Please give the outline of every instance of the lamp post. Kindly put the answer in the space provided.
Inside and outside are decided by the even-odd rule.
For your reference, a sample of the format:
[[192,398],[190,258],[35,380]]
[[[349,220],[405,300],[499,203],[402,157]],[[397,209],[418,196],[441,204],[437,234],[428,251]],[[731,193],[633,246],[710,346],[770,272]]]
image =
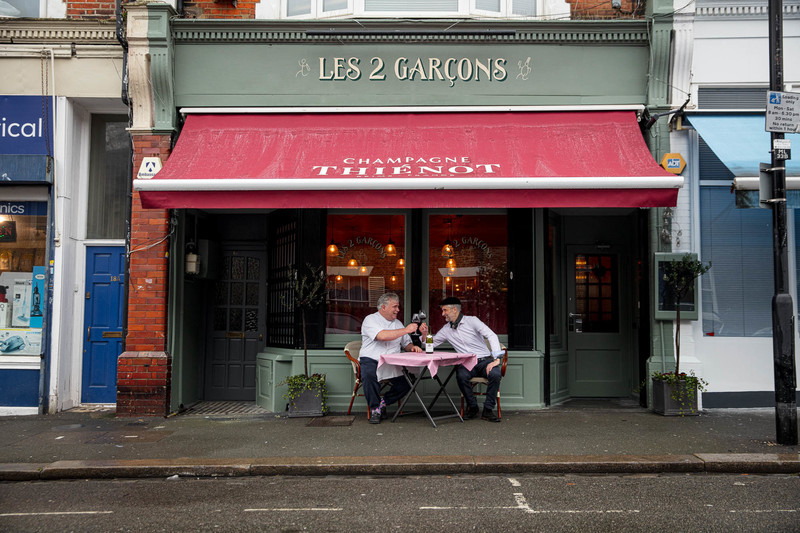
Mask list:
[[[771,132],[771,140],[773,189],[772,202],[774,270],[774,294],[772,302],[774,381],[775,379],[776,425],[777,443],[783,445],[798,445],[798,436],[795,367],[795,354],[792,298],[788,291],[788,262],[785,160],[778,158],[778,151],[774,150],[775,140],[784,138],[783,132]],[[783,91],[783,33],[782,0],[769,0],[769,42],[770,64],[770,91]]]

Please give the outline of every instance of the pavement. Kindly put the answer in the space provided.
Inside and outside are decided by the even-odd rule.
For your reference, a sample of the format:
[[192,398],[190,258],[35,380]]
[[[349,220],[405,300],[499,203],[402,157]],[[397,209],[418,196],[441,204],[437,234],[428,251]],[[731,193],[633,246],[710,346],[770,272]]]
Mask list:
[[269,475],[380,475],[566,473],[800,473],[800,447],[776,444],[775,409],[706,409],[697,416],[663,417],[626,400],[578,401],[534,411],[503,411],[502,422],[439,420],[435,429],[423,415],[410,414],[376,425],[368,423],[365,414],[334,413],[320,418],[291,418],[275,413],[184,414],[160,418],[117,418],[113,410],[80,408],[51,415],[0,417],[0,481],[106,478],[149,478]]

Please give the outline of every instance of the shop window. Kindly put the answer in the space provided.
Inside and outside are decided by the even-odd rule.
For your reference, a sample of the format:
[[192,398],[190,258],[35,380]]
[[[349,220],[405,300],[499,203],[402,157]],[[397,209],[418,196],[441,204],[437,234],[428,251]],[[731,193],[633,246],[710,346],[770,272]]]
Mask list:
[[0,356],[13,355],[40,355],[42,351],[42,332],[46,301],[45,271],[47,234],[47,204],[43,202],[0,202]]
[[444,297],[455,296],[461,300],[463,314],[477,316],[497,334],[508,334],[507,310],[508,306],[508,250],[507,217],[503,215],[444,215],[430,215],[429,222],[429,261],[428,266],[429,306],[433,328],[437,331],[442,323],[439,314],[439,304]]
[[87,239],[124,239],[126,230],[126,212],[128,176],[128,163],[131,157],[129,135],[126,129],[128,122],[125,116],[108,116],[96,115],[92,117],[91,136],[87,230]]
[[[404,300],[405,268],[405,215],[329,214],[327,220],[327,239],[326,266],[330,290],[327,308],[326,334],[360,334],[362,321],[366,316],[375,312],[378,298],[386,292],[394,292],[398,294],[401,304]],[[402,308],[398,319],[404,321]]]
[[713,266],[701,280],[703,331],[707,336],[747,337],[768,337],[772,335],[771,301],[773,293],[772,226],[771,211],[763,209],[736,209],[729,187],[700,186],[701,256],[703,261],[710,261]]

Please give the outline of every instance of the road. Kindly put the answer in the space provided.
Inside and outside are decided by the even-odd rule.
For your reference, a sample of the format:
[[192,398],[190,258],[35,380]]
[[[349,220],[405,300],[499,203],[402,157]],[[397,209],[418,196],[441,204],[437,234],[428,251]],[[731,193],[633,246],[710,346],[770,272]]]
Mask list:
[[48,481],[0,484],[0,531],[279,531],[283,532],[306,531],[493,531],[600,532],[613,531],[800,532],[800,477],[785,475],[690,475],[653,475],[597,476],[567,475],[358,477],[260,477],[209,479]]

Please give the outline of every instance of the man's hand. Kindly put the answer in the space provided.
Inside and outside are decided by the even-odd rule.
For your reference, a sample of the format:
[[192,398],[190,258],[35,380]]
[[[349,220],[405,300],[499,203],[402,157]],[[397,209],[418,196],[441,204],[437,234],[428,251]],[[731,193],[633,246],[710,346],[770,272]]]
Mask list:
[[413,346],[412,344],[412,348],[411,351],[414,352],[420,353],[423,352],[422,348],[421,348],[417,346]]
[[423,337],[428,335],[428,327],[426,323],[422,323],[419,328],[420,333]]
[[486,373],[487,377],[488,377],[491,370],[495,367],[499,366],[501,362],[499,358],[495,358],[493,361],[486,366]]

